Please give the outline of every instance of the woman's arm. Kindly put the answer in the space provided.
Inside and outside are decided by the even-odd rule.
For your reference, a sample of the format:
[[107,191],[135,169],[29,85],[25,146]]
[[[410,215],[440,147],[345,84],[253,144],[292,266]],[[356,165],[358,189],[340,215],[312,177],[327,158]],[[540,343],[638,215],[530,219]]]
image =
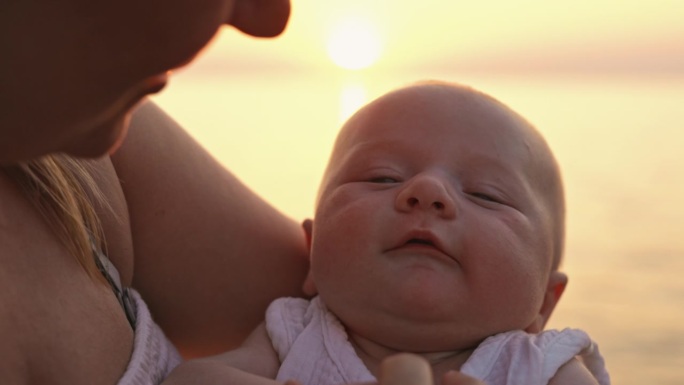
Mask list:
[[221,384],[264,385],[280,385],[276,378],[280,364],[277,354],[273,348],[263,322],[248,338],[240,348],[215,356],[185,361],[174,370],[161,385],[183,385],[200,384],[204,385]]
[[272,299],[281,296],[299,296],[308,263],[304,234],[298,223],[286,217],[254,193],[217,162],[167,115],[151,102],[146,102],[133,114],[128,138],[112,159],[123,189],[129,210],[135,258],[133,284],[147,302],[156,320],[185,356],[190,357],[212,354],[236,347],[263,318],[265,308]]

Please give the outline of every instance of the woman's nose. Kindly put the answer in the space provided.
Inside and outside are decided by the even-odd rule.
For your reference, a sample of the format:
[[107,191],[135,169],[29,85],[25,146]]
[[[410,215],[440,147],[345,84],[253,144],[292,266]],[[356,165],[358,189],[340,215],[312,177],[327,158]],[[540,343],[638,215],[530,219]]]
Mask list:
[[420,210],[431,211],[443,218],[448,219],[455,217],[456,213],[456,205],[453,197],[444,183],[440,178],[429,175],[418,175],[406,182],[406,184],[396,197],[396,208],[402,212],[410,212],[414,210]]
[[289,0],[238,0],[232,2],[233,8],[231,13],[226,23],[234,26],[243,32],[254,36],[263,37],[273,37],[282,33],[288,22],[291,10],[291,5]]

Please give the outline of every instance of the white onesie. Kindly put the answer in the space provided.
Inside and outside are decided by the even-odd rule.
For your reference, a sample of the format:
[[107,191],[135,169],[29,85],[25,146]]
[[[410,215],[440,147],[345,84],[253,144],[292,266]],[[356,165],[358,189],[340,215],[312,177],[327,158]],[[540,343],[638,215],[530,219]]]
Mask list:
[[[282,298],[275,301],[269,306],[266,316],[266,327],[273,345],[279,356],[281,364],[276,380],[281,381],[296,379],[303,385],[332,385],[376,381],[349,343],[345,329],[334,315],[330,313],[317,296],[311,301],[298,298]],[[503,333],[488,338],[480,344],[459,371],[482,380],[489,385],[547,384],[559,368],[578,355],[601,385],[609,385],[610,381],[602,358],[595,343],[582,330],[565,329],[561,331],[551,330],[534,335],[519,331]]]

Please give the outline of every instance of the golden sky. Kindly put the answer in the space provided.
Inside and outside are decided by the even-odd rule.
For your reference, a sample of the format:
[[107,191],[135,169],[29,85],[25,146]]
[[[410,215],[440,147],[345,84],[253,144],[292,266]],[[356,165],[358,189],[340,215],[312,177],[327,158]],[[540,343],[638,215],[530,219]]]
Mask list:
[[492,0],[470,1],[444,0],[292,0],[293,12],[288,30],[276,41],[255,42],[227,29],[223,31],[210,49],[211,57],[203,60],[219,66],[273,68],[306,68],[332,65],[325,48],[336,25],[350,18],[361,21],[374,28],[379,45],[377,68],[411,69],[420,68],[490,71],[613,72],[684,72],[684,0],[577,0],[569,2],[526,0]]
[[[568,213],[565,269],[571,274],[571,284],[552,320],[555,325],[585,328],[602,346],[615,384],[681,384],[684,336],[682,301],[684,291],[681,276],[684,252],[683,223],[684,168],[682,127],[684,98],[684,0],[586,0],[560,1],[504,0],[293,0],[293,14],[287,32],[276,40],[255,40],[227,28],[185,73],[174,77],[166,90],[154,98],[221,162],[264,198],[297,221],[312,216],[317,188],[337,130],[343,118],[373,97],[414,80],[436,77],[471,85],[502,100],[542,130],[562,166],[567,195]],[[340,71],[328,56],[327,49],[337,26],[349,18],[372,30],[377,42],[377,62],[366,71]],[[363,49],[364,38],[358,45],[352,44],[351,55]]]

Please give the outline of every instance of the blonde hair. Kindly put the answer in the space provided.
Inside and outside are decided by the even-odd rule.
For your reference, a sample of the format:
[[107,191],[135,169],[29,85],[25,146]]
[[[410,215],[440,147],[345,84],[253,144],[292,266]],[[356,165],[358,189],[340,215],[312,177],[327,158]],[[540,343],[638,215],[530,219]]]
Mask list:
[[5,167],[8,175],[15,180],[29,199],[43,216],[69,251],[92,278],[98,281],[106,282],[95,263],[94,248],[105,251],[104,235],[101,224],[94,207],[94,200],[108,206],[91,173],[93,169],[88,161],[76,159],[62,154],[52,154],[41,158]]

